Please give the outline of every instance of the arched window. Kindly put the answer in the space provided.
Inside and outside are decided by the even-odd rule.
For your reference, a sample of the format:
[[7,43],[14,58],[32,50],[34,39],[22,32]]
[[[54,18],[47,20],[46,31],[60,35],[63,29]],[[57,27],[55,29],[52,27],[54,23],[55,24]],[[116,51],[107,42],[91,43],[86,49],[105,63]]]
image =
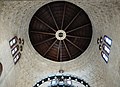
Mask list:
[[1,76],[3,69],[3,67],[1,63],[0,64],[0,76]]

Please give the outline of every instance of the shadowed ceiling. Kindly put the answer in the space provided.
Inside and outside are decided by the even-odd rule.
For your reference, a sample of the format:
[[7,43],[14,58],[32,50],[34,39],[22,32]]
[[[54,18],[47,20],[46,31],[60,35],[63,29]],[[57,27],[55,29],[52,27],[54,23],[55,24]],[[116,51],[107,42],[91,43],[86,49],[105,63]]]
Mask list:
[[55,1],[57,2],[52,2],[47,4],[43,6],[39,9],[37,11],[32,18],[29,27],[29,34],[30,40],[33,46],[38,53],[45,58],[55,61],[61,62],[63,61],[67,61],[75,58],[79,56],[86,50],[90,43],[92,35],[92,28],[90,20],[86,13],[79,7],[71,3],[63,1]]

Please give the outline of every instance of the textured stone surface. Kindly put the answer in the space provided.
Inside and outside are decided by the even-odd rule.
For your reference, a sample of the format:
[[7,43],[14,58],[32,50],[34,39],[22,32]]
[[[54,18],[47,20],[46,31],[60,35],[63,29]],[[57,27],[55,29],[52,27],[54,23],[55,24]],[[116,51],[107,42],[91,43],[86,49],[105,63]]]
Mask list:
[[[42,6],[47,3],[56,0],[39,0],[33,1],[35,0],[25,1],[14,1],[10,0],[12,1],[0,1],[0,54],[0,61],[3,65],[3,72],[0,78],[0,87],[31,87],[39,80],[50,75],[58,73],[59,69],[63,69],[64,70],[66,74],[70,74],[75,75],[83,79],[90,84],[91,87],[120,87],[120,67],[120,55],[119,57],[120,49],[120,1],[114,0],[65,0],[71,2],[79,6],[84,10],[85,10],[91,20],[93,27],[93,35],[91,43],[87,50],[80,56],[77,58],[73,60],[67,62],[59,63],[49,60],[46,59],[42,57],[35,51],[30,42],[28,34],[29,24],[32,17],[37,10],[38,9]],[[13,59],[11,55],[9,44],[9,40],[16,35],[19,37],[24,38],[25,42],[23,50],[21,59],[19,61],[15,66],[13,63]],[[106,64],[100,55],[100,50],[99,52],[98,46],[96,42],[97,38],[104,35],[107,35],[112,38],[113,42],[111,49],[110,58],[110,60],[108,64]]]

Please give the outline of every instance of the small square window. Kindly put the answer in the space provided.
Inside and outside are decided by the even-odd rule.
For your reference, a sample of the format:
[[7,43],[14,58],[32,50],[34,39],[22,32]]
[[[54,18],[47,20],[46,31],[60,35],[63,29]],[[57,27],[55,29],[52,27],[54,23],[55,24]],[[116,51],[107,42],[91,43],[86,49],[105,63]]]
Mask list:
[[19,59],[20,59],[21,55],[20,51],[14,58],[13,61],[15,65]]
[[72,81],[71,80],[67,80],[67,83],[68,85],[72,85]]
[[112,44],[112,39],[105,35],[104,34],[104,39],[105,43],[109,45],[110,47]]
[[11,51],[12,55],[16,54],[15,53],[15,50],[14,49]]
[[64,81],[59,81],[59,85],[64,85]]
[[109,60],[109,58],[102,50],[101,55],[103,59],[104,59],[107,64]]
[[9,44],[11,48],[17,44],[17,36],[13,37],[9,42]]
[[52,87],[53,86],[57,85],[57,80],[52,80],[51,83]]
[[13,44],[15,44],[17,42],[15,38],[12,40]]
[[19,48],[18,44],[17,46],[14,47],[11,51],[12,56],[13,56],[18,52]]
[[103,44],[102,46],[104,51],[109,55],[110,53],[110,49],[107,45]]

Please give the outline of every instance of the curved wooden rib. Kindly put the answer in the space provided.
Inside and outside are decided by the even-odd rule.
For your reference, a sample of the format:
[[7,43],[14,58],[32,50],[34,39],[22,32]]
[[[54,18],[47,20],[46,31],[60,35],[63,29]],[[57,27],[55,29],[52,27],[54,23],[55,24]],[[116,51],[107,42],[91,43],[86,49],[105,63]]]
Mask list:
[[80,29],[90,25],[90,23],[88,23],[86,24],[81,26],[71,30],[65,33],[69,33]]
[[45,56],[50,50],[57,41],[56,39],[52,44],[44,54],[43,56]]
[[68,30],[67,29],[73,22],[75,20],[82,10],[78,12],[75,16],[66,27],[64,30]]
[[91,39],[89,37],[85,37],[79,36],[67,35],[67,37],[77,38],[82,39]]
[[46,23],[36,16],[34,16],[34,17],[45,25],[55,32],[57,31],[54,29]]
[[64,5],[63,15],[62,20],[61,29],[62,31],[63,26],[65,13],[66,9],[66,2]]
[[81,51],[81,52],[85,51],[83,50],[76,45],[68,39],[67,38],[65,39],[75,47]]
[[29,32],[39,34],[51,35],[56,35],[54,33],[50,33],[38,31],[32,30]]
[[59,28],[54,17],[51,9],[49,5],[48,4],[48,8],[53,20],[58,30],[59,30]]
[[64,40],[63,39],[63,43],[69,56],[71,60],[71,58],[72,58],[67,46]]
[[56,37],[51,37],[53,38],[50,38],[44,41],[34,44],[34,46],[37,46],[42,44],[55,38]]

